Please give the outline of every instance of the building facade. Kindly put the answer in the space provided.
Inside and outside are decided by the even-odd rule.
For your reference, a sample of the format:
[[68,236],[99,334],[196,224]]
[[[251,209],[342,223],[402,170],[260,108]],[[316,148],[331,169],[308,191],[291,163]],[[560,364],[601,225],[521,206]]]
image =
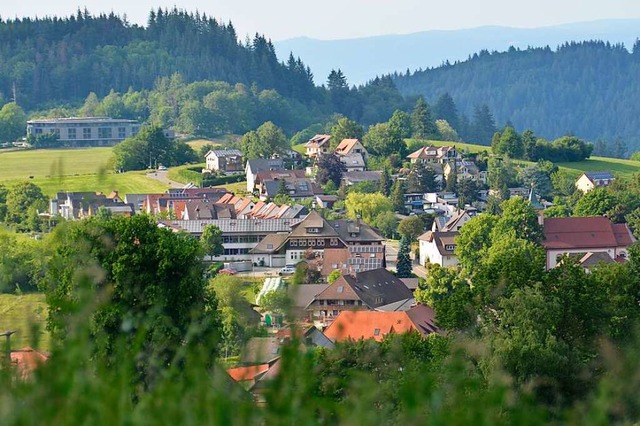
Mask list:
[[114,145],[128,138],[135,136],[140,130],[140,125],[136,120],[118,119],[114,119],[106,117],[91,117],[81,118],[74,117],[68,118],[31,120],[27,122],[27,136],[32,135],[36,136],[40,135],[55,134],[62,145],[81,146],[107,146]]

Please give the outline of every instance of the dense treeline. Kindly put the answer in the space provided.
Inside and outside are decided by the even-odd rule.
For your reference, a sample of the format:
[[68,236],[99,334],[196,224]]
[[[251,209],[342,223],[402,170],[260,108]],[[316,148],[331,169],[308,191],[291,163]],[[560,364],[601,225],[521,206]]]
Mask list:
[[640,71],[640,45],[636,43],[631,54],[621,45],[593,41],[580,43],[567,43],[554,51],[548,47],[523,50],[512,48],[507,52],[480,52],[462,63],[446,64],[440,67],[392,77],[403,95],[423,95],[429,101],[434,101],[445,92],[451,94],[463,114],[471,114],[475,106],[487,104],[500,124],[510,122],[518,129],[532,128],[546,138],[556,138],[570,132],[589,140],[603,139],[612,141],[619,137],[627,140],[628,145],[637,146],[640,141],[637,137],[640,127],[640,107],[636,101],[640,91],[640,85],[636,77]]
[[209,136],[222,133],[241,133],[255,128],[265,121],[272,121],[287,130],[298,130],[308,126],[312,116],[316,120],[336,112],[367,124],[385,121],[395,109],[408,106],[389,77],[377,78],[362,87],[349,86],[346,76],[339,70],[331,72],[326,86],[316,86],[310,69],[291,54],[286,62],[278,62],[271,40],[257,34],[251,39],[239,41],[232,23],[223,24],[205,15],[175,9],[151,11],[146,27],[129,24],[125,18],[113,14],[93,16],[87,11],[65,18],[29,18],[0,21],[0,40],[8,40],[0,46],[0,106],[14,100],[26,111],[47,111],[44,115],[59,116],[96,114],[150,121],[191,133]]
[[233,25],[221,23],[203,14],[191,14],[174,8],[170,11],[159,9],[150,13],[147,28],[129,24],[126,19],[113,14],[93,16],[85,10],[67,18],[29,18],[0,21],[0,39],[4,40],[0,49],[0,90],[7,97],[15,92],[18,102],[29,108],[48,102],[74,101],[85,97],[91,91],[103,96],[111,90],[126,91],[131,85],[135,88],[151,88],[158,76],[169,76],[176,72],[182,73],[188,81],[209,80],[250,83],[255,82],[262,88],[274,88],[284,95],[311,100],[315,89],[310,70],[299,60],[292,60],[286,66],[278,61],[272,43],[260,34],[244,43],[239,42]]

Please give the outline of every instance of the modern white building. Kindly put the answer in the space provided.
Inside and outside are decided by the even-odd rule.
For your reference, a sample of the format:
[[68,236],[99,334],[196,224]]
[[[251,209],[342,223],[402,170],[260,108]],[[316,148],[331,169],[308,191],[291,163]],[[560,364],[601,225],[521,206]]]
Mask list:
[[27,122],[27,135],[38,135],[55,134],[61,145],[86,146],[104,145],[105,146],[114,145],[128,138],[136,135],[140,130],[140,125],[136,120],[120,119],[114,119],[106,117],[74,117],[70,118],[44,119],[31,120]]

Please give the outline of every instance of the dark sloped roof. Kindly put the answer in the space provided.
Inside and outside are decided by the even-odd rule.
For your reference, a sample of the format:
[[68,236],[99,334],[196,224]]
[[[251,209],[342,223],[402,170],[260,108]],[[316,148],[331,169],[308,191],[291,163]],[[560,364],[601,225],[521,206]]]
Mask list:
[[[376,241],[383,241],[386,239],[378,234],[372,227],[361,221],[359,224],[352,220],[334,220],[329,222],[331,226],[339,235],[342,240],[346,242],[360,242],[365,241],[369,242]],[[358,235],[352,236],[353,231]]]
[[355,277],[349,275],[339,278],[334,284],[344,280],[347,283],[364,303],[372,309],[402,300],[412,298],[413,294],[400,279],[384,268],[371,270],[357,273]]
[[301,285],[292,285],[288,287],[288,293],[291,300],[294,308],[305,308],[312,302],[314,298],[325,290],[329,286],[326,284],[305,284]]
[[250,171],[255,174],[262,171],[279,170],[283,170],[284,166],[283,160],[279,158],[275,159],[252,159],[247,161],[247,164]]

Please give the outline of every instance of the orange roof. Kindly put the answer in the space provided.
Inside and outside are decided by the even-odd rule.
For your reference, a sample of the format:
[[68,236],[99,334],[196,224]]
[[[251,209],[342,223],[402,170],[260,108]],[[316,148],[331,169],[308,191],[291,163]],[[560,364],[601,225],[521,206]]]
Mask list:
[[338,153],[346,153],[350,152],[354,145],[358,143],[360,141],[357,139],[343,139],[338,146],[337,146],[335,151]]
[[342,311],[325,331],[325,335],[333,341],[368,339],[373,339],[380,342],[386,335],[392,333],[404,333],[412,331],[417,331],[424,335],[441,331],[435,324],[435,315],[432,309],[426,305],[417,305],[406,311],[368,311],[364,310],[348,311]]
[[232,368],[227,370],[227,373],[237,382],[249,380],[253,380],[259,375],[269,370],[269,364],[261,364],[258,365],[243,367]]
[[341,311],[339,315],[325,331],[325,335],[330,339],[334,341],[368,339],[373,339],[380,342],[388,333],[404,333],[415,329],[413,324],[405,312],[352,311]]
[[29,374],[42,363],[46,362],[49,357],[37,351],[30,347],[24,347],[10,353],[11,363],[17,367],[23,377]]
[[234,194],[232,193],[227,193],[221,197],[218,202],[221,203],[228,203],[234,196]]

